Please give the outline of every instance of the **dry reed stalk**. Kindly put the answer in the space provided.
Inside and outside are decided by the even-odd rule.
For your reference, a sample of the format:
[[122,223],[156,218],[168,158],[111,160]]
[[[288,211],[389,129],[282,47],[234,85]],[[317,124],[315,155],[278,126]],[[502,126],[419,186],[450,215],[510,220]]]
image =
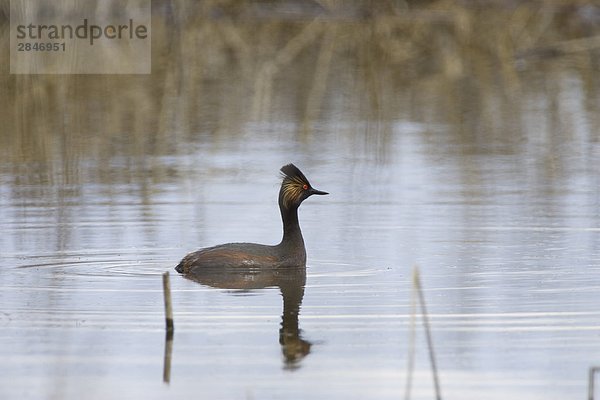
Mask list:
[[595,394],[595,376],[596,372],[600,372],[600,366],[598,367],[592,367],[589,369],[588,392],[588,400],[594,400]]
[[162,274],[163,288],[164,301],[165,309],[165,316],[166,328],[167,332],[174,332],[173,310],[172,312],[171,294],[170,285],[169,273],[168,271]]
[[[441,391],[438,374],[429,320],[418,267],[416,265],[413,270],[413,277],[411,319],[416,318],[416,306],[415,296],[420,305],[423,324],[425,332],[434,385],[436,400],[442,400]],[[410,324],[412,326],[410,339],[411,347],[408,362],[407,381],[405,393],[405,399],[409,400],[412,381],[412,370],[414,366],[414,354],[415,350],[414,339],[414,322]]]

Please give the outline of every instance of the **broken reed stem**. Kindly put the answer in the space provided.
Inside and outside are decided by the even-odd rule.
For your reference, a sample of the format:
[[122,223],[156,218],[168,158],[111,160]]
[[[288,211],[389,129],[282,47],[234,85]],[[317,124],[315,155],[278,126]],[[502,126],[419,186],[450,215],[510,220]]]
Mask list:
[[589,370],[588,392],[588,400],[594,400],[595,394],[595,373],[600,371],[600,366],[596,367],[591,367]]
[[405,400],[409,400],[411,394],[413,374],[414,367],[415,353],[416,327],[416,302],[417,304],[416,291],[414,284],[411,291],[410,319],[409,338],[408,349],[409,352],[407,360],[407,372],[406,379],[405,396]]
[[163,285],[163,290],[165,309],[165,315],[166,327],[167,333],[172,333],[174,330],[173,311],[172,313],[171,293],[170,286],[169,271],[163,273],[162,277]]
[[422,289],[418,267],[415,267],[413,271],[413,282],[414,288],[417,292],[422,312],[423,323],[424,325],[432,371],[435,390],[436,398],[437,400],[441,400],[441,393],[438,376],[433,344],[426,305]]

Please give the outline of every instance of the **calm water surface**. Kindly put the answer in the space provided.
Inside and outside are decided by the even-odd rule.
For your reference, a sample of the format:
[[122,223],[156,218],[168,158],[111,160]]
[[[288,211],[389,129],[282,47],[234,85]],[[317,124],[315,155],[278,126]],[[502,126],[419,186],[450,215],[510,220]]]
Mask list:
[[[341,90],[331,89],[322,111],[312,123],[308,134],[293,105],[294,92],[278,92],[271,116],[222,125],[223,116],[212,112],[221,106],[205,102],[197,126],[173,126],[160,151],[143,152],[133,140],[102,139],[102,126],[79,144],[8,142],[0,168],[1,267],[0,272],[0,398],[38,399],[171,398],[287,398],[390,399],[404,396],[409,337],[412,267],[419,264],[428,304],[444,399],[551,399],[584,398],[589,367],[600,364],[600,186],[597,88],[567,69],[549,78],[525,80],[517,106],[495,91],[483,99],[464,95],[457,110],[453,104],[429,104],[441,94],[429,83],[384,95],[385,114],[353,113],[357,102]],[[279,184],[278,169],[285,163],[296,162],[315,186],[332,194],[307,200],[299,210],[308,253],[306,276],[287,280],[256,274],[257,290],[228,287],[224,282],[193,282],[172,271],[182,255],[198,248],[229,241],[279,242],[281,229],[276,200]],[[161,277],[163,271],[171,271],[175,324],[169,384],[163,382],[165,343]],[[423,332],[418,325],[413,398],[432,399],[433,389]],[[222,79],[208,94],[235,93],[236,83]],[[177,99],[165,98],[166,108],[178,109]],[[86,111],[94,110],[92,98],[84,98]],[[102,152],[93,153],[101,141],[109,143]],[[13,126],[5,135],[24,135]]]

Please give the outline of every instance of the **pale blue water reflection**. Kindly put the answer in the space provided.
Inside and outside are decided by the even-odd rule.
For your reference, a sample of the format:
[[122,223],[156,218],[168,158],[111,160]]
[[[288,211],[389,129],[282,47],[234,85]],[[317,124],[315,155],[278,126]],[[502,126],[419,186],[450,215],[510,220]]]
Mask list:
[[[422,115],[422,110],[379,121],[345,122],[335,110],[315,123],[313,135],[304,135],[300,124],[293,121],[251,122],[223,136],[198,135],[194,140],[178,142],[176,151],[150,156],[84,158],[62,172],[39,176],[32,164],[2,163],[1,168],[2,268],[0,272],[1,339],[0,398],[21,398],[187,398],[196,394],[213,399],[241,398],[397,398],[403,394],[409,324],[411,266],[421,267],[445,398],[467,399],[496,398],[560,399],[584,396],[588,367],[600,363],[597,352],[600,341],[600,204],[598,166],[600,147],[589,113],[577,107],[564,131],[543,124],[547,107],[536,92],[520,117],[523,133],[509,132],[479,139],[458,125]],[[173,268],[184,254],[199,247],[230,241],[278,242],[281,228],[276,200],[279,166],[292,161],[302,168],[316,186],[332,193],[329,197],[308,200],[299,212],[308,252],[307,281],[298,324],[312,348],[296,369],[285,368],[279,334],[283,303],[278,287],[247,292],[209,287],[171,275],[176,326],[170,385],[162,384],[164,334],[160,273]],[[432,398],[432,388],[422,333],[418,335],[414,398]],[[562,81],[567,108],[585,101],[570,76]]]

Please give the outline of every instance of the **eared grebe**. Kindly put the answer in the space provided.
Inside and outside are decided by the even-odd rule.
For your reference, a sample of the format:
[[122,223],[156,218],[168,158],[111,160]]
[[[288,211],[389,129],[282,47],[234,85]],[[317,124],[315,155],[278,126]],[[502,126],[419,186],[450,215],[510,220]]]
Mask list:
[[270,246],[251,243],[230,243],[202,249],[185,256],[175,268],[177,272],[187,274],[199,273],[201,269],[210,268],[236,268],[241,267],[258,268],[296,267],[305,265],[306,259],[305,247],[298,220],[298,208],[303,201],[312,195],[325,195],[329,193],[314,189],[301,171],[294,164],[288,164],[281,168],[283,179],[279,193],[279,206],[283,222],[283,238],[279,244]]

